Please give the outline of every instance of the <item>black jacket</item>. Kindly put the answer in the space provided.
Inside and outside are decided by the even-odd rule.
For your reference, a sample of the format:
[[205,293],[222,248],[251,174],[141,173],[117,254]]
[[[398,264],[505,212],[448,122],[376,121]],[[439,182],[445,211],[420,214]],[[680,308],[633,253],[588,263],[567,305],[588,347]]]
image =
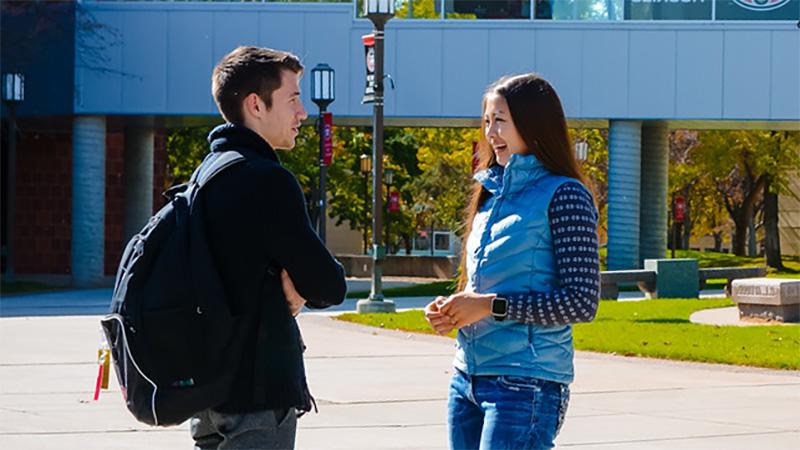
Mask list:
[[[232,313],[246,315],[246,342],[234,387],[228,401],[216,408],[219,412],[236,413],[292,407],[308,411],[310,404],[302,356],[303,346],[297,323],[290,313],[281,287],[280,272],[284,267],[292,279],[298,292],[311,308],[322,308],[341,303],[346,293],[345,273],[342,267],[329,252],[313,230],[306,209],[303,194],[295,177],[281,165],[273,149],[256,133],[245,127],[226,124],[215,128],[209,136],[212,152],[236,150],[248,159],[227,169],[210,181],[200,195],[204,205],[206,229],[211,251],[227,293]],[[257,346],[260,332],[263,345]],[[254,377],[257,370],[262,376]]]

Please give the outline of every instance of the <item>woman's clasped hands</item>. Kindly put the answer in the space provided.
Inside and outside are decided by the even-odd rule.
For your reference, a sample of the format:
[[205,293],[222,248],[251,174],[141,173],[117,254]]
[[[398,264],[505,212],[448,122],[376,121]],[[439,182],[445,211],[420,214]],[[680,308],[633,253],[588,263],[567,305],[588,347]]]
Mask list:
[[424,310],[426,319],[434,330],[439,334],[444,335],[449,333],[454,329],[459,329],[474,323],[491,314],[491,303],[496,294],[481,294],[470,292],[460,292],[447,297],[439,296],[427,305]]

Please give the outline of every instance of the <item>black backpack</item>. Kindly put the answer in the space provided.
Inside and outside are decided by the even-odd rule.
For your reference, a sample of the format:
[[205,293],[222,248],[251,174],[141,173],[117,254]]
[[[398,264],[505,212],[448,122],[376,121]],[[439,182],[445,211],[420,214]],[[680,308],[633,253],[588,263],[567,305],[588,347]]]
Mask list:
[[204,185],[226,168],[246,160],[239,152],[211,152],[194,173],[188,183],[172,188],[165,193],[170,200],[126,246],[118,270],[109,314],[100,321],[109,344],[120,386],[128,408],[138,421],[151,425],[164,426],[179,424],[201,411],[218,405],[226,400],[241,358],[243,318],[231,315],[223,286],[208,247],[203,219],[203,202],[199,195]]

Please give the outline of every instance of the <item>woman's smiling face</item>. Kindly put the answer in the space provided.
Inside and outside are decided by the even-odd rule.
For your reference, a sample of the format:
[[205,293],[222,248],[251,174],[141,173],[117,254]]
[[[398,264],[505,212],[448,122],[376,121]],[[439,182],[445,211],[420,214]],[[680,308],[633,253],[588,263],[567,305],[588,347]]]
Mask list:
[[523,154],[527,153],[527,146],[514,125],[508,106],[507,102],[501,94],[491,93],[486,96],[484,115],[483,118],[483,129],[485,138],[492,148],[499,165],[506,166],[512,154]]

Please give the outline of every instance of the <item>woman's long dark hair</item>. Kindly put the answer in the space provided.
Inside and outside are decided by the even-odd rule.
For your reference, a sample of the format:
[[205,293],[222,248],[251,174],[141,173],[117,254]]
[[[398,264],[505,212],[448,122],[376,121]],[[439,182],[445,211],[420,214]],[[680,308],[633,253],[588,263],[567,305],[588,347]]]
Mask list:
[[[567,125],[563,109],[559,98],[552,86],[537,74],[532,73],[523,75],[502,77],[489,86],[483,97],[481,119],[482,124],[486,106],[486,100],[489,95],[501,95],[506,100],[513,123],[526,145],[526,153],[534,155],[551,173],[574,178],[587,185],[579,163],[576,158],[569,138]],[[491,195],[479,182],[474,182],[471,197],[465,212],[466,227],[463,242],[459,281],[459,290],[463,290],[467,283],[466,264],[466,247],[475,214]],[[492,148],[486,140],[482,127],[478,144],[479,162],[477,171],[483,170],[498,164]]]

